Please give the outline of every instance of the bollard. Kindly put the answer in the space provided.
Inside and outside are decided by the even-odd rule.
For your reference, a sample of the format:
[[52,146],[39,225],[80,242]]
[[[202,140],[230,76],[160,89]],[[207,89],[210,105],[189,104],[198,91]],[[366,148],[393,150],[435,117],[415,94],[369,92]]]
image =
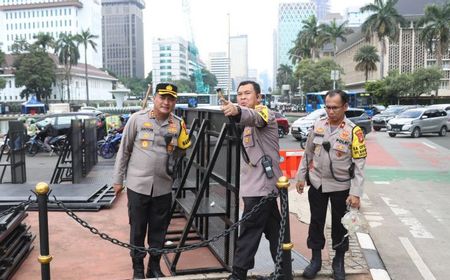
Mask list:
[[278,179],[277,186],[280,192],[280,202],[282,209],[285,204],[285,211],[281,211],[282,219],[285,219],[286,222],[285,225],[284,237],[282,246],[283,252],[282,258],[283,266],[282,268],[284,277],[285,280],[293,280],[292,271],[292,266],[291,249],[293,248],[293,244],[291,243],[290,236],[289,210],[288,193],[288,189],[290,185],[288,177],[283,176]]
[[39,263],[41,263],[41,278],[44,280],[50,280],[50,264],[52,257],[49,253],[49,244],[48,221],[48,209],[47,205],[48,199],[49,188],[48,184],[44,182],[41,182],[36,185],[35,189],[37,196],[39,216],[39,228],[40,250],[40,255],[38,258]]

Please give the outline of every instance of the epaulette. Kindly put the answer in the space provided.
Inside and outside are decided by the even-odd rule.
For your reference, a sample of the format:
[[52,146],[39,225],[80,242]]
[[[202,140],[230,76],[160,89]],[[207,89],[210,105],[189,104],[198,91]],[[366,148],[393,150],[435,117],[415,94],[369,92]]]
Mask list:
[[179,121],[180,123],[183,119],[182,118],[172,113],[171,113],[173,118]]

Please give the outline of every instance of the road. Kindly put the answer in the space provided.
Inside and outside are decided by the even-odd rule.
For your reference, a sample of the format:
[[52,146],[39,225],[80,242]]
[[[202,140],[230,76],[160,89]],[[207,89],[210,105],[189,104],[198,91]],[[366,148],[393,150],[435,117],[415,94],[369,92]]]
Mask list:
[[[449,279],[450,270],[446,264],[450,258],[450,207],[448,201],[450,197],[450,134],[444,137],[434,136],[426,136],[415,139],[403,136],[392,138],[383,132],[371,132],[366,138],[368,153],[366,168],[365,194],[362,203],[362,210],[371,227],[370,233],[392,279],[424,279],[428,280],[439,279]],[[289,135],[279,141],[282,149],[296,149],[300,145]]]

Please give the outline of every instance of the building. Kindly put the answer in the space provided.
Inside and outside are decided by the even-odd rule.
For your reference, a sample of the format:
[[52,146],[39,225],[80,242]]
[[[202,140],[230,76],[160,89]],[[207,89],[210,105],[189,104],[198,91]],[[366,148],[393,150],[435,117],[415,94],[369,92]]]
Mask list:
[[[419,42],[420,28],[415,28],[414,23],[423,13],[425,5],[430,3],[425,0],[411,2],[406,0],[400,0],[396,7],[399,13],[405,17],[409,23],[403,26],[400,30],[399,38],[398,42],[386,40],[386,53],[384,57],[384,66],[383,77],[387,76],[390,70],[397,70],[401,73],[410,73],[418,68],[431,66],[436,64],[436,59],[433,52],[428,51],[426,44]],[[354,70],[356,64],[353,60],[353,57],[361,46],[368,44],[373,44],[378,50],[378,54],[381,51],[379,43],[375,35],[370,42],[367,42],[359,27],[355,32],[347,37],[347,42],[338,46],[338,52],[336,57],[337,63],[343,67],[344,73],[341,78],[342,78],[348,89],[360,90],[364,90],[365,78],[363,72],[359,72]],[[439,96],[450,96],[450,53],[448,50],[443,56],[443,63],[442,68],[444,72],[444,77],[441,81],[439,92]],[[369,80],[376,80],[381,79],[380,67],[380,63],[377,64],[378,71],[369,73]],[[432,1],[434,2],[441,3],[440,1]]]
[[247,35],[242,35],[238,36],[230,36],[230,57],[231,79],[235,79],[238,77],[248,77],[249,68],[248,67],[248,39]]
[[161,82],[177,80],[189,80],[189,61],[188,42],[180,37],[174,37],[172,38],[157,38],[153,40],[152,51],[152,67],[153,83],[156,84]]
[[[89,95],[91,104],[100,103],[107,101],[113,101],[112,91],[116,83],[117,79],[109,75],[105,72],[91,65],[88,65]],[[0,77],[6,80],[6,87],[0,90],[0,102],[13,103],[20,103],[26,101],[25,98],[21,98],[20,94],[26,87],[17,87],[15,83],[14,67],[13,67],[15,56],[9,54],[5,56],[5,62],[0,70]],[[70,98],[70,102],[80,104],[86,101],[85,70],[85,64],[79,63],[76,65],[72,66],[71,73]],[[52,88],[52,93],[48,100],[51,102],[69,102],[68,93],[66,83],[64,79],[65,73],[64,65],[58,64],[58,58],[54,55],[50,55],[57,67],[56,72],[56,82]]]
[[315,0],[316,8],[316,12],[318,20],[321,21],[328,15],[329,7],[329,0]]
[[[101,22],[101,5],[99,0],[5,0],[0,1],[0,47],[6,53],[11,53],[11,46],[15,40],[22,39],[30,43],[34,42],[34,37],[40,32],[48,33],[56,40],[61,32],[74,35],[84,30],[89,29],[91,34],[99,36],[96,42],[98,46],[96,53],[92,48],[88,48],[87,53],[87,62],[97,67],[102,67],[102,50],[101,45],[102,41]],[[80,48],[80,57],[84,59],[84,48]]]
[[363,23],[368,17],[372,13],[366,12],[362,13],[359,8],[347,8],[344,15],[344,19],[348,22],[347,26],[351,28],[354,27],[360,27]]
[[231,81],[228,79],[230,78],[229,71],[229,59],[226,52],[212,52],[214,53],[209,53],[209,57],[207,65],[211,73],[215,75],[218,82],[216,88],[220,88],[227,92]]
[[316,4],[312,2],[284,2],[279,4],[278,9],[278,20],[276,36],[276,54],[274,64],[274,82],[276,79],[276,69],[278,69],[279,65],[284,64],[292,66],[292,62],[289,58],[289,50],[292,48],[299,32],[302,28],[302,21],[307,19],[311,16],[316,14]]
[[144,61],[144,43],[143,20],[143,14],[142,10],[146,7],[143,0],[102,0],[102,37],[103,59],[103,68],[110,70],[119,76],[128,78],[132,77],[137,78],[145,78]]

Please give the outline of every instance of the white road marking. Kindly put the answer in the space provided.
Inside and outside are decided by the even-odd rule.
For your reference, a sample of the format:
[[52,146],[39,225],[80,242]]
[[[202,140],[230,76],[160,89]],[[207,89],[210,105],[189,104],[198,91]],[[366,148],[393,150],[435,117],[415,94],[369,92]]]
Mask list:
[[370,269],[370,272],[373,280],[391,280],[391,279],[386,270],[382,269]]
[[375,228],[381,226],[383,225],[381,224],[383,223],[379,222],[368,221],[368,223],[371,228]]
[[367,249],[376,250],[375,246],[369,234],[364,233],[356,232],[357,237],[360,245],[362,249]]
[[374,184],[383,185],[388,185],[391,183],[388,181],[374,181]]
[[411,243],[408,238],[404,237],[399,237],[400,240],[403,246],[410,257],[421,274],[424,279],[429,280],[436,280],[436,279],[432,273]]
[[444,222],[444,220],[436,211],[429,209],[425,209],[429,214],[439,222],[442,223]]
[[364,215],[366,219],[366,220],[371,221],[381,221],[385,219],[381,216],[365,215]]
[[423,142],[421,143],[424,144],[424,145],[430,147],[428,148],[437,149],[436,147],[427,143]]
[[410,211],[399,207],[398,205],[391,203],[391,199],[386,197],[381,197],[385,203],[389,206],[395,215],[399,218],[402,223],[408,227],[410,232],[414,237],[419,238],[434,238],[434,236],[421,224],[419,220],[412,215]]

